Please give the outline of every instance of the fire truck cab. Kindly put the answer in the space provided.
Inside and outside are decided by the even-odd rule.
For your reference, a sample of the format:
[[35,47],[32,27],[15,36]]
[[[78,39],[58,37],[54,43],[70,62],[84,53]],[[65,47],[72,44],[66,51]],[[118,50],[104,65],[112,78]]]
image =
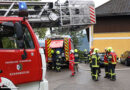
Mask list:
[[69,63],[69,59],[70,51],[72,48],[74,51],[73,43],[71,39],[71,37],[66,35],[67,36],[63,35],[64,36],[59,35],[55,35],[55,36],[46,37],[45,44],[45,50],[46,62],[49,64],[47,65],[51,67],[52,63],[52,55],[51,51],[52,49],[56,52],[58,49],[60,52],[62,57],[61,66],[66,66],[67,65],[68,67]]
[[48,82],[45,78],[46,72],[46,63],[43,49],[41,48],[40,47],[37,39],[34,33],[32,28],[29,23],[25,16],[23,18],[22,15],[27,15],[27,13],[25,13],[25,9],[26,5],[25,3],[20,2],[21,7],[18,7],[23,10],[19,14],[20,17],[0,17],[0,90],[5,90],[5,88],[8,88],[10,90],[48,90]]
[[[34,83],[37,84],[39,83],[43,85],[44,86],[40,87],[37,86],[37,88],[42,88],[42,87],[47,88],[48,88],[48,83],[45,78],[46,70],[46,64],[45,60],[44,53],[43,49],[39,46],[37,39],[33,31],[33,30],[27,20],[21,17],[0,17],[0,83],[1,89],[4,85],[4,87],[8,87],[12,90],[14,89],[12,88],[20,87],[15,85],[20,85],[24,83],[36,82]],[[36,89],[36,86],[35,89],[30,89],[33,90],[42,90],[40,89]],[[23,89],[19,89],[21,90],[25,90],[25,88]],[[43,90],[47,90],[49,89],[45,89]],[[17,90],[16,88],[15,90]]]

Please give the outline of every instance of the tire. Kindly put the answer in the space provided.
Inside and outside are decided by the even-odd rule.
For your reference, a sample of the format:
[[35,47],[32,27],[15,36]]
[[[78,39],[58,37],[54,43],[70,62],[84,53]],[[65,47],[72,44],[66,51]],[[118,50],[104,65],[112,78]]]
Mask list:
[[125,60],[125,65],[128,66],[129,65],[127,60]]
[[120,60],[120,63],[123,64],[122,60]]
[[4,86],[2,87],[4,88],[0,87],[0,90],[12,90],[6,86]]

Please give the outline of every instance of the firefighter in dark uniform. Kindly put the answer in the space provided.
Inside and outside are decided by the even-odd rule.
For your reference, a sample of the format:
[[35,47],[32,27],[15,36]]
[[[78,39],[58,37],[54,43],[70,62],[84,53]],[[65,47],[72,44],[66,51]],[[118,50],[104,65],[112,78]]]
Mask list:
[[105,49],[104,62],[105,74],[104,78],[109,78],[109,73],[108,70],[109,72],[108,68],[109,70],[108,65],[108,52],[106,48]]
[[61,63],[60,63],[62,58],[61,54],[59,50],[57,50],[56,53],[56,71],[59,72],[61,71]]
[[92,57],[91,59],[92,55],[92,54],[94,50],[94,48],[91,48],[91,49],[88,55],[89,62],[90,64],[91,74],[92,76]]
[[109,72],[109,76],[110,80],[115,81],[116,79],[115,69],[117,61],[116,58],[117,60],[117,54],[116,56],[115,51],[114,53],[112,47],[109,47],[108,50],[108,64]]
[[84,59],[85,64],[89,62],[88,58],[88,54],[87,49],[84,49],[84,55],[85,61]]
[[52,56],[52,69],[55,70],[56,68],[56,53],[52,48],[51,52]]
[[74,61],[75,65],[74,63],[74,70],[76,74],[76,70],[78,73],[78,69],[79,59],[78,50],[76,48],[74,51],[74,55],[75,59]]
[[92,54],[91,59],[92,63],[91,61],[92,65],[92,79],[96,81],[98,81],[99,71],[99,69],[100,65],[99,67],[100,60],[98,59],[100,59],[98,54],[99,50],[100,49],[95,48],[93,53]]

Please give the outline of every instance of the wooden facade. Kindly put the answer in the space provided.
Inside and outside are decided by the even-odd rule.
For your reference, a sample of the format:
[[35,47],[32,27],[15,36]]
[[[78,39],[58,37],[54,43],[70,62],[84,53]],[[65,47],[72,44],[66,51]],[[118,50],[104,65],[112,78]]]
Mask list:
[[113,16],[101,17],[97,17],[97,24],[95,26],[94,33],[101,33],[116,32],[130,32],[130,15],[128,16]]

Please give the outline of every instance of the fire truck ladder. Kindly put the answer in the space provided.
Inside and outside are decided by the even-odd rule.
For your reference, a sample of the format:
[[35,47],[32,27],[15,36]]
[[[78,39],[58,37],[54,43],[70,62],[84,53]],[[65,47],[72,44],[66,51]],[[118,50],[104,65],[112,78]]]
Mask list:
[[[62,26],[60,27],[68,26],[66,27],[70,26],[68,27],[75,26],[73,27],[81,26],[81,27],[95,24],[96,22],[95,18],[95,14],[94,3],[92,1],[80,0],[67,0],[67,1],[63,3],[59,2],[62,1],[62,0],[54,2],[36,1],[30,0],[32,1],[25,1],[27,5],[28,9],[28,14],[29,12],[28,19],[32,27],[57,27]],[[19,12],[18,5],[20,1],[21,0],[4,0],[0,2],[0,16],[13,16],[17,17]]]

